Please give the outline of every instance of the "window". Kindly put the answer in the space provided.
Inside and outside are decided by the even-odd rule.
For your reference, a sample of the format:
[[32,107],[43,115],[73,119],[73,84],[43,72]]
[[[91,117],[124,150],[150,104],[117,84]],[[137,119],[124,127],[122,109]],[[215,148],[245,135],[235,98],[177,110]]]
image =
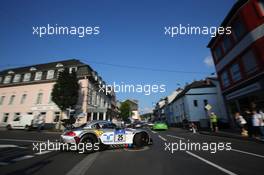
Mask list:
[[60,68],[59,70],[58,68],[57,75],[57,79],[59,77],[60,73],[64,71],[64,68]]
[[16,83],[14,82],[19,82],[21,78],[21,75],[20,74],[16,74],[14,77],[13,82]]
[[232,64],[231,71],[233,81],[237,81],[241,79],[240,69],[238,64],[237,63],[233,65]]
[[193,100],[193,105],[196,107],[198,107],[198,101],[197,100]]
[[5,97],[6,96],[1,96],[0,101],[0,105],[3,105]]
[[33,80],[41,80],[42,78],[42,72],[36,72],[35,75],[35,79]]
[[38,70],[34,67],[31,67],[30,70],[31,71],[35,71]]
[[54,77],[54,73],[55,71],[54,70],[50,70],[47,72],[47,76],[46,79],[53,79]]
[[258,3],[260,8],[262,12],[262,16],[264,16],[264,0],[258,0]]
[[5,75],[4,82],[2,83],[6,84],[11,82],[12,75],[11,77],[11,75],[7,75],[6,77]]
[[221,59],[222,53],[222,51],[220,46],[219,46],[217,47],[216,47],[214,51],[214,55],[217,61],[220,57]]
[[24,104],[25,100],[26,100],[27,94],[23,94],[21,98],[20,104]]
[[25,82],[30,81],[31,75],[31,73],[27,73],[23,75],[25,76],[24,77],[23,81]]
[[246,52],[242,57],[243,62],[245,69],[246,74],[250,74],[256,71],[257,69],[256,59],[254,54],[251,49],[250,51]]
[[9,113],[4,113],[3,118],[3,122],[6,123],[8,121]]
[[223,40],[223,49],[225,53],[232,47],[232,43],[229,36],[225,36]]
[[60,117],[60,112],[54,112],[54,117],[53,122],[58,122]]
[[77,72],[77,67],[70,67],[69,69],[69,73],[76,72]]
[[222,73],[221,78],[222,83],[224,87],[226,87],[230,85],[230,83],[227,72],[226,71]]
[[13,121],[20,121],[21,115],[20,117],[20,113],[15,113]]
[[12,105],[13,104],[15,97],[15,95],[12,95],[10,98],[9,103],[7,104]]
[[63,67],[63,64],[59,63],[55,66],[58,67]]
[[234,35],[235,40],[237,41],[246,33],[246,29],[245,29],[244,25],[241,20],[236,20],[233,24],[233,32],[232,32]]
[[37,97],[36,104],[41,104],[42,103],[43,93],[38,93]]
[[204,99],[203,102],[204,102],[204,106],[206,106],[208,104],[208,100],[206,99]]

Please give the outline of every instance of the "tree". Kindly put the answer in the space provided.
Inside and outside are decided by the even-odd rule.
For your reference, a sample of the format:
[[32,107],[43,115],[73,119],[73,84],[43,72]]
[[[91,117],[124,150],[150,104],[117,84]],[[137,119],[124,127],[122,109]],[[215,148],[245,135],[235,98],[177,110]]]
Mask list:
[[59,125],[58,128],[61,129],[61,125],[62,113],[64,113],[65,112],[67,108],[74,108],[78,102],[79,88],[78,78],[77,77],[76,72],[69,73],[69,69],[65,68],[62,72],[61,71],[58,78],[56,82],[53,87],[51,95],[52,97],[52,101],[61,109],[61,113],[59,121]]
[[131,117],[132,114],[130,104],[127,102],[123,102],[122,104],[121,102],[120,111],[120,117],[125,121],[127,121],[129,117]]

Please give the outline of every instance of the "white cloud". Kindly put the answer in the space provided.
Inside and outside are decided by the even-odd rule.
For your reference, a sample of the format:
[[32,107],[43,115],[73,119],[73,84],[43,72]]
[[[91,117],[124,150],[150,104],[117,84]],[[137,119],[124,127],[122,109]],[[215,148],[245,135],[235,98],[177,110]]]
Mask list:
[[205,57],[204,61],[203,61],[205,65],[209,67],[213,67],[214,65],[213,59],[212,56],[209,56]]

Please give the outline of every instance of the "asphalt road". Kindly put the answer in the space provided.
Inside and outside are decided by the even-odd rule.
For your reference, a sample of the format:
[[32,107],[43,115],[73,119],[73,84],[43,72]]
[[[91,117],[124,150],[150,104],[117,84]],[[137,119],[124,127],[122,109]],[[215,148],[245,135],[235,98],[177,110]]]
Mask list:
[[[225,174],[233,175],[237,174],[242,175],[259,175],[264,173],[264,146],[262,143],[211,136],[191,133],[184,130],[174,128],[167,131],[150,132],[153,139],[153,145],[145,147],[141,149],[112,149],[87,155],[74,152],[47,151],[40,153],[33,149],[33,142],[38,144],[38,141],[55,141],[60,138],[58,133],[43,133],[20,131],[0,131],[0,174],[3,175],[7,174],[14,175],[18,174],[23,175],[33,174],[40,175],[54,174],[59,175],[65,174],[70,175],[76,174],[103,175],[112,174],[117,175],[121,174],[132,175],[143,175],[149,174],[153,175],[196,174],[212,174],[216,175]],[[214,147],[209,150],[175,150],[180,143],[198,143],[208,145],[218,143],[231,144],[231,150],[219,150],[215,153],[211,153]],[[173,154],[171,149],[174,148]]]

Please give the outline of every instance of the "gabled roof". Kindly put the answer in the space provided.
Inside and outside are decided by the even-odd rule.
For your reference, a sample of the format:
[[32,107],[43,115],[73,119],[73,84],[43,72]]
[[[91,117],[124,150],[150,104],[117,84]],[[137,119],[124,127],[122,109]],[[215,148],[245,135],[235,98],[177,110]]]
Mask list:
[[172,102],[173,102],[178,99],[184,96],[189,90],[193,89],[202,88],[215,87],[215,85],[210,81],[205,80],[201,80],[199,81],[195,81],[190,84],[186,86],[185,87],[173,100]]
[[83,65],[86,65],[80,61],[76,59],[72,59],[68,60],[65,60],[53,62],[43,64],[39,64],[22,67],[16,68],[11,68],[0,71],[0,75],[6,74],[10,71],[14,72],[16,75],[17,73],[19,74],[23,73],[28,72],[31,70],[39,71],[51,69],[63,67]]

